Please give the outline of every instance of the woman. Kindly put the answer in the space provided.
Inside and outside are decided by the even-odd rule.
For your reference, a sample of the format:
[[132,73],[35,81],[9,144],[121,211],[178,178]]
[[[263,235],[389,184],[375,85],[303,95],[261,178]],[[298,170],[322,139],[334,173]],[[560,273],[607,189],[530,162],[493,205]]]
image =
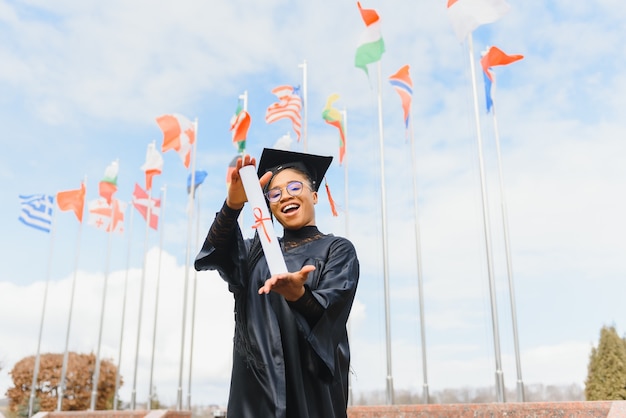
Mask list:
[[252,239],[243,240],[237,219],[247,200],[239,173],[240,167],[257,163],[250,155],[239,159],[231,175],[227,198],[211,227],[195,263],[196,270],[217,270],[227,283],[235,299],[235,330],[231,384],[227,413],[229,417],[326,418],[347,417],[348,379],[350,357],[346,325],[358,284],[359,264],[354,247],[347,239],[321,233],[316,227],[314,206],[318,200],[318,188],[333,158],[265,148],[259,162],[258,173],[271,213],[283,227],[284,237],[279,240],[289,273],[271,276],[257,235]]

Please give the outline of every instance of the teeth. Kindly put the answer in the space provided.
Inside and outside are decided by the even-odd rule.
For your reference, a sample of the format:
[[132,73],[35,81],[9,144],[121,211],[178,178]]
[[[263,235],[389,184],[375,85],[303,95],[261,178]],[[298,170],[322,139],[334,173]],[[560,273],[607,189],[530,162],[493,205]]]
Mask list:
[[299,208],[299,205],[294,204],[290,204],[286,206],[282,209],[283,214],[284,213],[291,209],[295,209]]

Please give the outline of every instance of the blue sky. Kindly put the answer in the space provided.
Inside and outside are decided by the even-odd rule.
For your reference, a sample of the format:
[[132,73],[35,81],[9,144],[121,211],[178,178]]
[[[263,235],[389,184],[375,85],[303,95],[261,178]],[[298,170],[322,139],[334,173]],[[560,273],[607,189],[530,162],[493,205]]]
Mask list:
[[[56,211],[54,236],[21,225],[18,195],[75,189],[87,178],[87,201],[97,197],[97,185],[109,163],[119,159],[118,199],[129,200],[135,182],[143,182],[142,166],[148,143],[163,140],[154,118],[172,112],[199,119],[197,167],[210,173],[199,191],[201,238],[225,197],[225,169],[235,153],[228,128],[240,94],[247,90],[252,121],[247,149],[254,157],[292,129],[288,122],[264,123],[265,108],[276,100],[270,90],[281,84],[303,84],[301,64],[307,61],[308,152],[336,156],[327,176],[341,215],[333,219],[324,197],[317,209],[320,230],[350,237],[358,251],[363,272],[351,321],[353,389],[356,394],[385,389],[386,366],[377,92],[378,66],[370,66],[371,81],[352,62],[363,24],[354,1],[289,2],[285,0],[212,2],[186,1],[156,5],[152,2],[0,1],[0,120],[4,136],[0,161],[1,197],[0,328],[0,394],[10,386],[9,369],[26,354],[35,354],[46,276],[51,280],[41,351],[62,353],[67,329],[70,288],[76,270],[76,295],[69,350],[96,351],[105,271],[109,271],[101,356],[118,360],[123,286],[128,276],[128,300],[122,359],[123,399],[130,400],[138,324],[139,293],[146,241],[149,247],[139,348],[138,401],[146,399],[157,276],[161,287],[154,380],[161,401],[175,403],[178,382],[187,233],[185,171],[176,153],[165,153],[163,174],[155,179],[155,187],[166,187],[163,237],[151,232],[145,240],[145,223],[135,213],[129,236],[112,236],[110,257],[106,257],[107,235],[84,223],[82,230],[71,213]],[[523,379],[526,384],[584,384],[588,356],[602,326],[614,324],[622,334],[624,323],[626,200],[623,195],[626,122],[622,116],[626,94],[624,8],[615,0],[595,2],[511,2],[511,11],[498,22],[478,28],[473,34],[475,59],[489,44],[526,58],[495,70],[498,85],[495,96],[513,265]],[[371,1],[362,6],[379,10],[386,50],[381,63],[387,221],[393,378],[395,387],[421,393],[422,377],[410,145],[405,136],[399,97],[385,79],[409,63],[414,84],[413,114],[429,384],[432,391],[450,387],[493,385],[495,368],[476,134],[467,44],[456,40],[447,18],[444,0],[425,3]],[[215,273],[189,273],[190,291],[197,276],[192,395],[194,402],[224,404],[227,396],[232,332],[232,299]],[[516,375],[493,120],[483,109],[482,77],[477,79],[501,350],[506,388],[515,388]],[[335,106],[348,112],[347,196],[344,167],[338,165],[338,132],[321,119],[321,111],[330,93],[341,95]],[[184,390],[186,397],[189,355],[186,341]],[[292,150],[303,150],[303,143],[292,143]],[[244,227],[251,224],[251,214],[244,215]]]

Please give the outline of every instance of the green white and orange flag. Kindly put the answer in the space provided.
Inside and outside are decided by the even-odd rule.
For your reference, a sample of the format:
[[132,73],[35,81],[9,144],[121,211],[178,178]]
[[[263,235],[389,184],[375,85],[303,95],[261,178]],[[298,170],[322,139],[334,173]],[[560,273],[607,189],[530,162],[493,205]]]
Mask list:
[[232,133],[232,140],[234,145],[236,145],[240,154],[245,152],[247,133],[251,122],[251,118],[248,112],[243,108],[242,101],[239,99],[237,108],[234,115],[231,119],[230,124],[230,130]]
[[379,61],[385,51],[384,42],[381,33],[381,28],[379,15],[375,9],[366,9],[362,8],[360,2],[356,2],[366,27],[360,38],[355,57],[355,66],[362,69],[368,74],[367,64]]
[[78,220],[82,223],[84,206],[85,201],[86,187],[83,181],[80,189],[58,192],[56,196],[56,201],[58,206],[60,210],[64,211],[68,211],[73,210]]
[[117,190],[117,179],[119,171],[119,165],[117,161],[113,161],[105,170],[104,176],[99,184],[99,195],[104,198],[105,198],[108,204],[111,204],[111,200],[113,195]]
[[342,112],[337,109],[331,105],[341,97],[335,93],[329,96],[327,100],[324,108],[322,112],[322,116],[325,121],[330,125],[334,126],[338,129],[340,134],[339,155],[339,164],[342,164],[345,155],[346,147],[346,142],[344,124]]

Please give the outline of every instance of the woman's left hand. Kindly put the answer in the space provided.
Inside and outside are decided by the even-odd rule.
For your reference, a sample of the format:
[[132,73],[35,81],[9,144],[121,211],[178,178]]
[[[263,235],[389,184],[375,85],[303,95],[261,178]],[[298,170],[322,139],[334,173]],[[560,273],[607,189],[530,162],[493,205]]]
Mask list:
[[258,290],[258,294],[269,294],[271,290],[281,295],[288,301],[293,302],[300,298],[305,293],[304,285],[310,272],[315,270],[315,267],[311,265],[304,265],[300,271],[292,273],[286,273],[275,275],[266,280],[264,285]]

